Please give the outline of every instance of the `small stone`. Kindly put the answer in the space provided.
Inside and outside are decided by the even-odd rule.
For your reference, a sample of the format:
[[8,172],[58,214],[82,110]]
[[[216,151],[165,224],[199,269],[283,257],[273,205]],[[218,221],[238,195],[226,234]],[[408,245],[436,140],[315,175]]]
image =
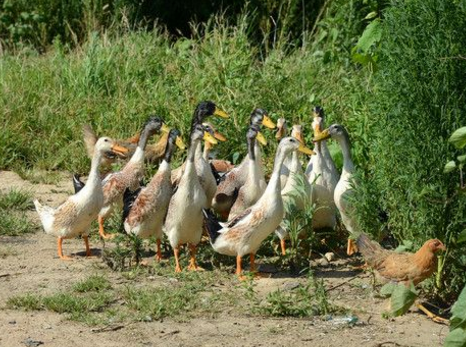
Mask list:
[[324,257],[326,258],[328,262],[333,262],[331,261],[335,260],[335,254],[332,252],[329,252],[325,253]]
[[297,282],[288,282],[283,285],[283,289],[289,291],[294,289],[300,286],[301,285]]
[[13,325],[16,324],[16,320],[12,320],[8,322],[8,323]]
[[318,259],[316,262],[319,266],[324,267],[328,267],[329,265],[329,261],[324,257],[325,258]]
[[32,338],[28,338],[23,341],[23,343],[28,347],[37,347],[43,344],[44,344],[44,342],[36,340],[30,339]]

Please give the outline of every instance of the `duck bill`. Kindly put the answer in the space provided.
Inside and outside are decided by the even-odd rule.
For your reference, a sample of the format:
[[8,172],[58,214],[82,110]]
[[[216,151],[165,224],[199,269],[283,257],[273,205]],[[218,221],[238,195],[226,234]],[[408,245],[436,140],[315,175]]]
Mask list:
[[330,138],[330,134],[328,129],[326,129],[316,134],[313,140],[315,142],[319,142],[327,139]]
[[299,151],[307,155],[314,155],[315,153],[315,152],[307,147],[303,144],[301,144],[298,149],[298,151]]
[[168,134],[170,132],[170,128],[165,124],[162,124],[161,131],[162,132]]
[[267,141],[264,136],[261,132],[258,132],[256,136],[256,140],[264,146],[268,145],[267,144]]
[[111,151],[118,155],[122,156],[126,156],[126,155],[129,151],[128,149],[119,145],[115,144],[111,147]]
[[223,142],[227,141],[227,138],[222,134],[216,131],[214,131],[214,135],[213,133],[214,138],[218,140]]
[[182,136],[177,136],[175,142],[176,146],[180,149],[183,150],[185,150],[186,147],[181,137]]
[[228,114],[224,111],[220,109],[217,107],[216,106],[214,113],[214,115],[222,118],[229,118]]
[[204,132],[204,135],[203,140],[209,142],[209,143],[214,145],[218,143],[218,142],[210,133],[206,132]]
[[275,123],[266,115],[264,115],[263,119],[262,124],[268,128],[273,129],[276,127]]

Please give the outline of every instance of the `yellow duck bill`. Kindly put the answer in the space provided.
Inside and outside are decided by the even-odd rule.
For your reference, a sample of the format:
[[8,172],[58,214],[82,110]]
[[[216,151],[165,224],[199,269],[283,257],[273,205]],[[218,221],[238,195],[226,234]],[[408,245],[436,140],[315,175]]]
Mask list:
[[177,136],[175,142],[176,146],[180,149],[183,150],[185,150],[186,147],[181,137],[182,136]]
[[307,155],[314,155],[315,153],[314,151],[307,147],[303,144],[301,144],[298,149],[298,151],[299,151]]
[[319,142],[327,139],[331,137],[330,136],[329,129],[328,128],[322,131],[317,133],[314,138],[313,141],[315,142]]
[[264,146],[268,145],[267,144],[267,141],[264,136],[261,132],[257,132],[256,139],[258,142]]
[[117,154],[124,155],[128,153],[130,151],[127,148],[120,146],[116,144],[115,144],[111,147],[111,151]]
[[205,131],[204,133],[203,140],[215,145],[216,144],[219,142],[209,133]]
[[228,114],[224,111],[220,109],[217,107],[216,106],[214,113],[214,115],[218,116],[222,118],[229,118]]
[[266,115],[265,114],[262,121],[262,125],[266,126],[268,128],[273,129],[277,126],[275,124],[271,119],[271,118]]
[[170,131],[171,130],[170,127],[169,128],[166,124],[162,124],[161,131],[161,132],[166,133],[168,134]]

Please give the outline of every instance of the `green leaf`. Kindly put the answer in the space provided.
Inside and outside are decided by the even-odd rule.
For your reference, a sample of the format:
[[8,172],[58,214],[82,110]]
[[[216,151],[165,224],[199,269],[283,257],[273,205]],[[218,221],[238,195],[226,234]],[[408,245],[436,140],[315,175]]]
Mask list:
[[451,331],[450,332],[447,336],[444,342],[444,347],[466,347],[466,330],[461,328],[458,328]]
[[403,244],[398,246],[394,251],[399,253],[408,251],[412,250],[413,246],[413,242],[408,240],[403,240]]
[[465,163],[466,161],[466,155],[460,155],[462,156],[458,156],[457,159],[460,163]]
[[380,290],[380,295],[384,297],[388,297],[392,295],[393,292],[397,286],[395,283],[390,282],[390,283],[385,284]]
[[462,291],[460,295],[455,303],[452,308],[451,313],[452,311],[452,316],[451,321],[450,330],[452,330],[458,327],[466,328],[466,286]]
[[462,127],[453,132],[453,133],[449,139],[448,141],[453,144],[456,148],[460,149],[466,146],[466,127]]
[[398,316],[402,315],[407,312],[417,298],[417,294],[414,290],[414,288],[408,288],[400,283],[393,291],[391,297],[391,314],[394,316]]
[[450,161],[445,165],[444,169],[444,173],[449,173],[455,170],[456,166],[456,165],[455,161]]
[[381,23],[380,19],[376,19],[369,24],[365,29],[363,33],[357,42],[356,47],[365,53],[367,53],[370,47],[374,44],[380,41],[382,33]]
[[368,13],[364,19],[371,19],[377,16],[377,12],[376,11],[372,11],[374,12],[370,12],[369,15]]
[[459,244],[465,242],[466,242],[466,229],[462,231],[459,235],[457,239],[457,244]]

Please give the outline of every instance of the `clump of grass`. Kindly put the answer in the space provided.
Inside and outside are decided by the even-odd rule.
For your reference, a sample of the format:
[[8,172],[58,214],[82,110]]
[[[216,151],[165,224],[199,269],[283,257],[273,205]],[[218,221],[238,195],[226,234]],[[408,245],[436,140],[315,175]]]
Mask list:
[[24,213],[12,211],[4,210],[0,210],[2,214],[2,220],[0,224],[0,235],[9,236],[20,236],[34,231],[36,227],[29,219]]
[[43,301],[42,297],[31,293],[19,296],[15,296],[8,299],[6,304],[8,308],[13,309],[20,309],[26,311],[37,311],[43,309]]
[[16,189],[12,189],[5,193],[0,193],[0,209],[7,210],[5,209],[10,209],[22,211],[32,209],[34,206],[32,202],[32,196],[30,192]]
[[277,317],[309,317],[341,312],[342,309],[330,303],[326,291],[325,286],[322,280],[317,280],[310,276],[308,282],[304,285],[299,285],[298,287],[288,291],[278,289],[268,294],[264,305],[258,307],[257,310],[260,314]]
[[104,277],[100,275],[91,275],[91,276],[84,280],[78,282],[74,284],[73,289],[74,291],[79,293],[94,292],[99,292],[103,290],[111,289],[111,286],[109,280]]

